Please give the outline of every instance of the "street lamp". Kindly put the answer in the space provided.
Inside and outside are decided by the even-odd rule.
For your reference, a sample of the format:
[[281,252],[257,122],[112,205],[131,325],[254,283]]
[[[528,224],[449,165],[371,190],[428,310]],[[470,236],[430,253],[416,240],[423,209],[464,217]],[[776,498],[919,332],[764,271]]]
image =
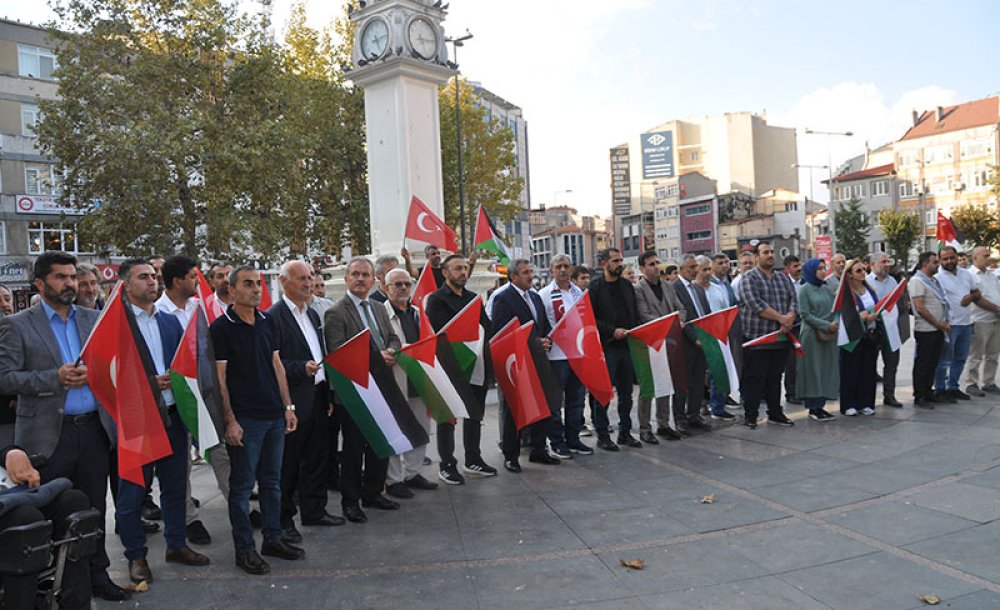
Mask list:
[[474,37],[467,29],[465,34],[459,37],[449,37],[444,40],[452,45],[456,73],[454,78],[455,98],[455,114],[459,197],[461,241],[461,246],[463,255],[467,253],[467,233],[466,226],[467,222],[465,208],[464,185],[463,154],[461,128],[461,117],[459,91],[457,48],[465,45],[465,41]]
[[828,159],[828,163],[827,167],[828,171],[829,206],[828,210],[830,223],[831,247],[835,253],[836,251],[835,205],[834,204],[832,167],[832,154],[830,140],[830,136],[837,136],[850,137],[854,135],[852,131],[838,132],[815,130],[805,128],[804,133],[807,135],[822,135],[827,137]]
[[553,207],[557,207],[557,199],[558,195],[563,194],[572,194],[574,190],[570,189],[555,191],[553,197]]
[[809,171],[810,195],[810,199],[815,200],[814,197],[813,188],[814,184],[813,179],[813,169],[829,169],[829,165],[816,165],[798,164],[796,163],[791,165],[792,168],[799,169],[808,169]]

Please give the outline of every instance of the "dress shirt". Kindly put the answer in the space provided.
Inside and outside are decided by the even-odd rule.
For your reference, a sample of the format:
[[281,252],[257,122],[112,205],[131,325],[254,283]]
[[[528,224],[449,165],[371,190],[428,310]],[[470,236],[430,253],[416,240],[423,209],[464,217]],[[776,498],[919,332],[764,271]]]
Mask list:
[[887,295],[898,286],[898,283],[893,276],[886,274],[885,278],[880,281],[874,272],[867,275],[866,281],[874,289],[879,300],[883,299]]
[[536,323],[536,327],[539,320],[537,311],[530,297],[530,293],[532,289],[523,290],[512,284],[511,285],[517,292],[527,305],[532,317]]
[[[291,312],[303,335],[309,348],[313,361],[321,364],[323,361],[323,356],[320,344],[318,333],[308,315],[309,306],[304,306],[300,309],[284,293],[281,297]],[[314,377],[314,381],[317,385],[325,380],[325,371],[322,365]]]
[[704,289],[712,312],[721,311],[730,307],[729,296],[724,285],[711,282],[708,287]]
[[170,299],[165,291],[155,303],[156,309],[164,313],[174,315],[179,320],[182,330],[186,330],[188,323],[192,319],[194,312],[198,306],[198,299],[195,297],[190,297],[187,301],[184,308],[180,308]]
[[[157,310],[154,306],[152,316],[134,304],[130,304],[136,320],[137,326],[145,342],[153,363],[156,374],[161,375],[165,374],[169,365],[166,360],[167,356],[164,352],[159,326],[156,318]],[[174,398],[171,390],[160,390],[165,406],[171,406],[175,404]],[[173,354],[168,355],[172,360]]]
[[735,292],[735,288],[727,277],[725,280],[713,275],[711,279],[713,285],[719,286],[726,293],[728,301],[728,306],[738,305],[738,298]]
[[[64,364],[75,363],[80,356],[81,346],[80,338],[76,320],[76,305],[71,305],[66,321],[42,299],[41,303],[54,335]],[[64,407],[64,415],[79,415],[96,410],[97,402],[88,385],[77,388],[72,388],[67,391]]]
[[[348,291],[348,295],[354,305],[363,324],[371,331],[372,337],[372,341],[377,345],[384,345],[383,339],[374,310],[374,307],[370,300],[362,300],[352,293]],[[370,327],[368,321],[370,318],[375,325],[375,329]],[[368,309],[366,310],[362,303],[367,303]]]
[[[1000,305],[1000,279],[994,274],[987,269],[981,271],[974,265],[971,269],[971,273],[984,299],[995,305]],[[974,304],[972,306],[972,318],[974,323],[992,323],[997,321],[997,317],[995,313],[989,310]]]
[[324,318],[325,313],[329,308],[333,306],[333,301],[324,297],[313,296],[309,306],[311,308],[319,315],[321,322]]
[[945,293],[949,301],[951,316],[951,324],[959,326],[972,324],[972,303],[962,306],[960,301],[978,287],[971,273],[960,267],[956,267],[955,274],[948,271],[941,266],[935,276]]

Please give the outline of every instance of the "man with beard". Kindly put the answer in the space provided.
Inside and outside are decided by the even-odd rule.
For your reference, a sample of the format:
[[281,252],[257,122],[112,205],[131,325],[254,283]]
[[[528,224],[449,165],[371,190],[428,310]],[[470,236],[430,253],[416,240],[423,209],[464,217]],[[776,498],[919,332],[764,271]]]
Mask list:
[[947,297],[950,305],[951,327],[945,342],[935,374],[935,394],[938,399],[953,403],[957,400],[970,400],[970,396],[959,389],[959,383],[971,345],[972,333],[972,305],[983,298],[973,275],[958,265],[958,253],[954,247],[946,246],[939,250],[940,268],[935,276]]
[[99,272],[95,266],[85,263],[79,263],[77,266],[77,273],[78,287],[76,301],[76,305],[90,309],[100,309],[98,300],[100,296],[100,289]]

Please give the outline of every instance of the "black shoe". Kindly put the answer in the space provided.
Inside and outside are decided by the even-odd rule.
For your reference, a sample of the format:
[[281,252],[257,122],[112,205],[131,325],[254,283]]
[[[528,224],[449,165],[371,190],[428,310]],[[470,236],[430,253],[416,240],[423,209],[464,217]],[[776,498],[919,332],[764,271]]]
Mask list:
[[304,526],[317,527],[329,527],[342,526],[346,522],[344,518],[324,512],[323,515],[316,519],[302,519],[302,523]]
[[756,418],[745,418],[743,425],[750,429],[756,429],[758,424]]
[[386,498],[380,494],[368,499],[362,499],[362,506],[369,508],[374,508],[380,510],[396,510],[400,508],[399,504]]
[[972,397],[958,389],[953,389],[948,391],[948,395],[958,400],[969,401]]
[[724,410],[719,414],[713,413],[711,414],[711,418],[716,420],[731,421],[736,419],[735,415],[734,415]]
[[302,542],[303,538],[300,532],[295,528],[294,524],[290,524],[281,528],[281,539],[292,544],[299,544]]
[[258,554],[256,550],[251,550],[244,552],[237,552],[235,560],[236,565],[247,573],[253,575],[264,575],[270,573],[270,565]]
[[405,485],[413,489],[424,490],[433,490],[438,489],[439,485],[426,479],[422,475],[418,474],[403,483]]
[[191,499],[192,503],[195,507],[196,508],[200,508],[201,504],[200,500],[197,498],[192,496]]
[[567,446],[572,453],[583,455],[594,455],[594,449],[580,441],[575,442],[577,443],[568,443]]
[[186,536],[189,543],[197,545],[206,545],[211,544],[211,536],[205,527],[201,520],[195,520],[186,526]]
[[656,435],[666,439],[668,441],[677,441],[681,440],[681,436],[675,431],[668,427],[661,427],[656,430]]
[[350,505],[348,506],[343,506],[342,509],[344,516],[346,520],[355,523],[366,523],[368,520],[366,515],[360,507],[356,505]]
[[675,428],[675,432],[682,438],[687,438],[692,436],[692,433],[686,428],[679,426]]
[[294,546],[283,539],[277,540],[266,540],[262,543],[261,550],[261,555],[272,556],[287,560],[298,560],[306,558],[304,549]]
[[256,529],[262,529],[262,517],[260,511],[256,509],[254,509],[249,512],[249,519],[253,528]]
[[640,434],[640,440],[641,442],[653,445],[658,445],[659,441],[651,431],[641,431]]
[[517,459],[512,460],[505,460],[504,464],[504,468],[509,472],[514,473],[521,473],[522,469]]
[[618,445],[622,445],[634,448],[640,448],[643,446],[641,442],[629,434],[619,434],[617,441]]
[[603,438],[598,440],[597,447],[603,450],[611,452],[618,452],[620,447],[608,438]]
[[794,421],[791,420],[782,414],[777,416],[768,416],[768,423],[770,424],[779,425],[783,426],[790,427],[795,425]]
[[529,462],[548,465],[557,465],[561,464],[561,460],[552,457],[542,450],[541,452],[532,452],[529,456]]
[[128,590],[120,587],[111,581],[110,578],[105,577],[102,581],[92,585],[92,593],[93,597],[102,599],[108,601],[125,601],[131,599],[132,593]]
[[936,408],[934,405],[932,400],[927,398],[917,398],[914,402],[914,407],[922,409],[933,410]]
[[465,463],[463,469],[466,473],[483,477],[489,477],[497,475],[497,469],[487,464],[481,459],[481,458]]
[[953,397],[946,391],[935,391],[933,395],[933,400],[938,403],[955,404],[957,403],[957,399]]
[[386,491],[392,497],[403,499],[410,499],[414,497],[414,492],[402,482],[394,483],[387,486]]
[[891,407],[900,408],[904,405],[894,398],[890,396],[888,397],[884,397],[883,402],[883,406],[887,406]]
[[162,520],[162,512],[160,508],[148,494],[144,500],[141,507],[141,518],[151,521],[158,521]]
[[704,431],[712,431],[712,426],[700,418],[695,418],[688,421],[688,427]]
[[[161,527],[160,524],[154,521],[149,521],[142,519],[142,527],[145,534],[154,534],[160,531]],[[117,531],[117,525],[116,527],[116,533]]]
[[458,472],[457,465],[453,463],[453,464],[446,466],[443,464],[439,471],[439,479],[446,483],[448,485],[461,485],[465,484],[465,478]]

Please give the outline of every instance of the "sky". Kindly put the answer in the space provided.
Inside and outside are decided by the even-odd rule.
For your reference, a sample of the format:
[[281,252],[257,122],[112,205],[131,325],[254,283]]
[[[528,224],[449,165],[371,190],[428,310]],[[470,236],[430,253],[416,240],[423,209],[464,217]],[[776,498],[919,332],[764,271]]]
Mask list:
[[[873,148],[899,138],[911,123],[911,112],[1000,94],[1000,40],[995,29],[1000,19],[1000,1],[978,0],[888,2],[844,0],[834,3],[777,1],[587,0],[452,0],[444,28],[449,35],[474,34],[460,51],[461,74],[522,108],[528,122],[532,204],[566,204],[585,214],[611,214],[609,149],[663,122],[684,117],[747,111],[765,114],[769,124],[798,129],[799,164],[834,165],[864,151],[866,142]],[[52,17],[43,0],[0,0],[0,15],[38,23]],[[305,0],[311,26],[324,27],[341,13],[338,0]],[[273,0],[274,21],[279,40],[293,0]],[[816,170],[812,187],[816,200],[825,201],[824,170]],[[804,129],[855,133],[851,138],[804,135]],[[801,169],[800,190],[809,195],[808,171]],[[250,11],[259,3],[240,0]]]

